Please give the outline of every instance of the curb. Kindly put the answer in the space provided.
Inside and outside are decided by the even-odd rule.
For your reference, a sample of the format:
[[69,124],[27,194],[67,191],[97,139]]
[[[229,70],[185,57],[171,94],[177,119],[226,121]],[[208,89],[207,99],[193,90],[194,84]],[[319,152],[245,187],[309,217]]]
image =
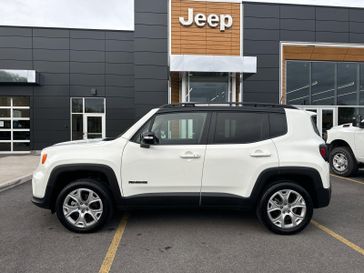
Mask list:
[[6,182],[1,184],[0,187],[0,192],[1,192],[14,187],[22,184],[31,180],[32,176],[32,174],[29,174],[12,180],[10,180]]

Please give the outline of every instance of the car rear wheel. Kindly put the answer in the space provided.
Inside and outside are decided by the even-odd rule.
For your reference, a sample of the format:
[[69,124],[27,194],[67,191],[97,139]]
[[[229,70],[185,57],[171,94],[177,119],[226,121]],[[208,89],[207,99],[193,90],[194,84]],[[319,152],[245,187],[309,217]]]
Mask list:
[[357,170],[357,163],[352,153],[349,148],[345,147],[337,147],[332,150],[330,154],[330,165],[332,172],[333,172],[338,175],[347,177],[353,175]]
[[289,182],[280,182],[267,189],[261,198],[257,208],[257,215],[259,220],[269,229],[275,233],[286,235],[294,234],[303,230],[309,223],[312,217],[313,211],[313,205],[311,197],[305,189],[295,183]]
[[62,224],[68,229],[75,232],[85,233],[94,231],[102,227],[112,215],[112,208],[111,197],[107,189],[101,184],[98,181],[89,179],[82,179],[71,183],[62,190],[58,196],[56,203],[56,210],[57,216]]

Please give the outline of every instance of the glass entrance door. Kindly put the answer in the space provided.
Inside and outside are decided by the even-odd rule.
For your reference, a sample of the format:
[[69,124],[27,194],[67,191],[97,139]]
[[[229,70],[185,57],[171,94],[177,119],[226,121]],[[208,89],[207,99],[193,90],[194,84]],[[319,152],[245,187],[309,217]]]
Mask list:
[[104,138],[105,136],[105,128],[104,115],[92,114],[85,114],[84,117],[84,130],[83,128],[84,134],[84,139],[89,139]]

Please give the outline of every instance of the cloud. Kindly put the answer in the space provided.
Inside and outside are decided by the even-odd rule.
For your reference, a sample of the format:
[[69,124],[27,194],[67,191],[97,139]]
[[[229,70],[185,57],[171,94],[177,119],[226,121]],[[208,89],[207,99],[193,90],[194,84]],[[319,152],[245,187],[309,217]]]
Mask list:
[[49,27],[68,28],[103,29],[116,30],[134,30],[134,0],[43,0],[1,0],[0,19],[0,25],[21,26]]

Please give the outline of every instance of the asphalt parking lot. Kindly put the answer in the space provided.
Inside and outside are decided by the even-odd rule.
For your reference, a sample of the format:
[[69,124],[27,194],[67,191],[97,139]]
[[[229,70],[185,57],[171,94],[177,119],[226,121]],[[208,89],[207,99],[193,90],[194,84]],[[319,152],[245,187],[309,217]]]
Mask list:
[[0,272],[38,272],[197,272],[356,272],[363,272],[364,264],[364,170],[359,175],[351,179],[345,179],[332,176],[333,197],[330,206],[314,211],[314,223],[310,224],[302,233],[292,236],[281,236],[270,233],[258,222],[252,213],[233,211],[136,211],[129,213],[128,218],[121,213],[117,214],[109,225],[98,233],[90,234],[77,234],[67,231],[49,211],[40,209],[31,204],[31,183],[26,183],[0,193]]

